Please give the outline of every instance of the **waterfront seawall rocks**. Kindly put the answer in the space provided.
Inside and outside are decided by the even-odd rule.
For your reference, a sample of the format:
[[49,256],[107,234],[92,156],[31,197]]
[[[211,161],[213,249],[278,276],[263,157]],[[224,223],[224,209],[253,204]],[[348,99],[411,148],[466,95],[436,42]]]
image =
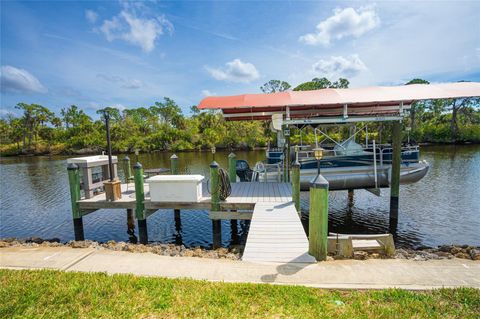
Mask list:
[[10,238],[0,239],[0,248],[20,246],[33,247],[51,247],[68,246],[74,248],[84,248],[105,249],[117,251],[135,252],[142,253],[151,253],[164,256],[170,256],[210,258],[221,259],[239,260],[243,249],[243,246],[234,246],[227,248],[222,247],[214,250],[200,247],[188,248],[183,245],[152,243],[146,245],[140,244],[135,244],[123,242],[109,241],[105,243],[101,243],[89,240],[81,241],[70,241],[66,243],[61,243],[57,238],[45,240],[34,236],[33,238],[21,239]]
[[[53,247],[68,246],[74,248],[86,248],[105,249],[117,251],[135,252],[144,253],[148,252],[164,256],[172,256],[208,258],[236,260],[240,260],[243,252],[244,246],[238,245],[227,248],[222,247],[214,250],[200,247],[188,248],[183,245],[152,243],[145,245],[122,242],[110,241],[103,243],[89,240],[81,241],[70,241],[62,244],[58,238],[44,239],[37,237],[31,237],[24,239],[8,238],[0,239],[0,248],[20,246],[33,247]],[[432,260],[451,259],[456,258],[480,261],[480,246],[462,245],[443,245],[436,248],[427,247],[416,249],[400,248],[396,250],[395,259],[406,259],[419,261]],[[389,257],[376,252],[356,251],[353,258],[357,260],[376,259],[389,259]],[[334,256],[328,256],[328,260],[338,259]]]

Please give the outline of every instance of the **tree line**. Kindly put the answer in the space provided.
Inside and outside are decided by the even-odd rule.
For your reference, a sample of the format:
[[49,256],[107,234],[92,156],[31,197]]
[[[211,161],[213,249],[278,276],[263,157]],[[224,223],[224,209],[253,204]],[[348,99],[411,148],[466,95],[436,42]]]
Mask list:
[[[170,150],[175,151],[208,149],[214,146],[232,149],[262,147],[275,140],[268,122],[250,121],[225,121],[221,113],[216,111],[200,111],[197,106],[191,106],[191,116],[186,116],[174,100],[166,97],[160,102],[155,102],[152,106],[127,109],[121,111],[115,108],[107,108],[97,111],[98,115],[107,112],[110,117],[112,146],[116,152],[131,152],[137,149],[143,151]],[[17,103],[16,108],[22,113],[19,117],[9,113],[0,120],[0,151],[1,155],[97,153],[106,148],[105,127],[102,118],[95,120],[75,105],[62,108],[58,114],[41,105],[35,104]],[[409,127],[411,138],[418,142],[456,143],[463,142],[480,142],[480,98],[437,100],[417,102],[413,104],[409,116],[404,122],[404,127]],[[325,78],[315,78],[292,88],[296,91],[314,90],[325,88],[348,88],[349,80],[341,78],[333,82]],[[281,92],[292,89],[289,83],[281,80],[272,80],[259,87],[265,93]],[[292,128],[292,143],[312,143],[313,129],[308,127],[301,130]],[[328,128],[328,133],[340,139],[349,136],[348,128],[342,127]],[[371,123],[371,132],[382,130],[390,130],[388,124]],[[418,83],[429,84],[424,79],[414,79],[406,85]],[[389,134],[384,134],[386,141]]]

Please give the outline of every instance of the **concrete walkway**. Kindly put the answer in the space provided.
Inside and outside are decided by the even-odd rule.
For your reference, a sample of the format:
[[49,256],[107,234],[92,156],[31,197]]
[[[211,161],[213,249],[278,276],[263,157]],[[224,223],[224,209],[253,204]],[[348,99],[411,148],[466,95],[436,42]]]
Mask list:
[[391,259],[358,261],[354,260],[331,261],[314,264],[293,264],[263,263],[184,257],[169,257],[146,253],[134,253],[92,249],[88,248],[78,249],[67,247],[11,247],[0,249],[0,268],[19,269],[34,269],[43,268],[70,271],[124,273],[146,276],[157,276],[173,278],[188,278],[213,281],[263,283],[300,285],[323,288],[354,289],[377,289],[393,287],[408,289],[428,289],[446,287],[473,287],[480,288],[480,262],[462,259],[419,261]]

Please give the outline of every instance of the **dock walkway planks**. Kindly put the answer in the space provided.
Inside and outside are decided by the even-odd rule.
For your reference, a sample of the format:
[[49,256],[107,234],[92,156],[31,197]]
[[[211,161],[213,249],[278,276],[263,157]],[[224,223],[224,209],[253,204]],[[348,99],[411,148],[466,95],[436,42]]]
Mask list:
[[[291,201],[291,185],[288,183],[271,183],[249,182],[231,183],[232,193],[225,201],[221,201],[220,205],[222,209],[253,209],[256,203],[265,201],[270,202],[280,202]],[[136,205],[135,199],[134,184],[121,184],[122,194],[122,198],[114,202],[110,202],[106,201],[104,192],[89,199],[82,198],[79,202],[80,209],[90,210],[110,208],[127,209],[134,209]],[[147,210],[153,210],[166,208],[171,209],[175,208],[188,209],[209,209],[211,204],[210,202],[211,198],[206,183],[204,183],[202,188],[203,192],[202,197],[199,202],[154,202],[150,201],[149,186],[146,182],[144,186],[145,196],[145,206]]]
[[[272,183],[245,182],[232,184],[232,193],[225,201],[221,201],[220,205],[222,210],[253,210],[252,220],[243,257],[243,260],[262,262],[279,262],[314,263],[315,259],[308,254],[308,240],[303,228],[299,217],[292,201],[292,191],[290,183]],[[82,199],[78,201],[80,209],[86,214],[92,211],[105,208],[134,209],[136,204],[133,184],[122,184],[122,198],[114,202],[107,202],[103,193],[88,199]],[[206,185],[204,183],[202,197],[199,202],[151,202],[148,184],[145,184],[145,207],[150,213],[162,208],[175,209],[201,209],[209,210],[211,205],[211,198]]]
[[315,258],[308,254],[308,240],[293,202],[289,201],[284,203],[272,202],[259,202],[255,206],[242,260],[246,261],[259,262],[296,263],[316,263]]

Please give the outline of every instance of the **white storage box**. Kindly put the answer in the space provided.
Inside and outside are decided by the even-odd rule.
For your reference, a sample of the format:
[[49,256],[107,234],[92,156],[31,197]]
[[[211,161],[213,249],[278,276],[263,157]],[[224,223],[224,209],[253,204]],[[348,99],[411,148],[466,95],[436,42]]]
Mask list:
[[205,177],[201,175],[158,175],[147,179],[146,182],[149,184],[150,196],[152,202],[199,202],[202,196],[202,181]]

